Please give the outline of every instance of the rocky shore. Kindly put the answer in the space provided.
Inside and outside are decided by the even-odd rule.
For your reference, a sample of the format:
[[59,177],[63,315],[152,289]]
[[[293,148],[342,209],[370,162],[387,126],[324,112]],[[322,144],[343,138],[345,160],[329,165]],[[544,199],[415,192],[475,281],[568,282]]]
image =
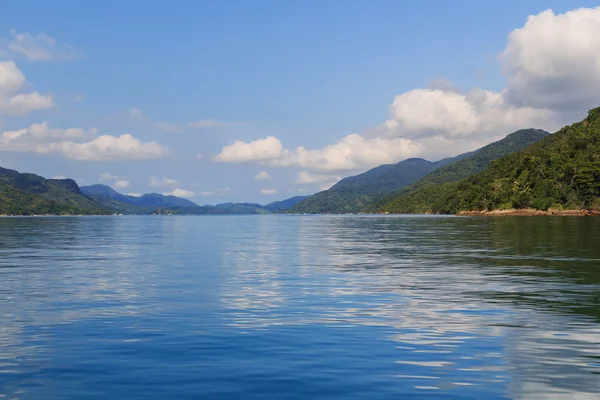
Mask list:
[[596,210],[562,210],[550,209],[545,211],[533,209],[509,209],[505,210],[479,211],[463,211],[456,214],[462,216],[600,216],[600,211]]

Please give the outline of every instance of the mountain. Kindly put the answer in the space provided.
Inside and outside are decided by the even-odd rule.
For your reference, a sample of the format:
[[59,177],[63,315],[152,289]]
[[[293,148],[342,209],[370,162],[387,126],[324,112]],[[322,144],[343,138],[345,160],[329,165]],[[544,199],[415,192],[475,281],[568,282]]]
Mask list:
[[266,205],[251,203],[224,203],[213,206],[209,205],[200,206],[189,200],[173,196],[167,196],[155,193],[145,194],[139,197],[122,194],[105,185],[98,184],[94,185],[81,187],[81,191],[103,206],[117,212],[132,214],[192,214],[196,215],[207,214],[267,214],[287,209],[305,197],[299,196]]
[[379,211],[400,213],[407,212],[455,213],[463,211],[476,211],[517,209],[600,210],[600,107],[590,111],[587,118],[582,121],[566,127],[555,133],[520,151],[495,160],[486,170],[459,181],[428,186],[409,196],[400,196],[380,206]]
[[110,213],[107,209],[82,193],[76,182],[70,179],[47,179],[37,175],[28,173],[21,173],[11,169],[0,168],[0,183],[1,187],[0,204],[0,213],[5,214],[23,215],[38,214],[103,214]]
[[431,196],[436,196],[436,188],[444,183],[457,181],[468,177],[486,169],[492,161],[520,150],[547,137],[550,133],[537,129],[523,129],[510,134],[503,139],[485,146],[467,157],[433,171],[420,180],[401,191],[386,198],[372,206],[372,211],[397,209],[404,213],[430,212],[427,205],[430,201]]
[[145,194],[139,197],[121,194],[117,192],[107,185],[98,184],[94,185],[81,187],[82,192],[93,199],[100,204],[115,211],[130,213],[149,213],[159,208],[167,208],[198,207],[198,205],[192,201],[174,196],[158,194],[158,193]]
[[419,158],[412,158],[400,162],[396,164],[382,165],[358,175],[344,178],[329,189],[315,194],[302,201],[287,211],[289,213],[307,213],[311,214],[326,213],[351,213],[360,212],[373,202],[414,182],[436,168],[435,163]]
[[[170,213],[188,214],[224,214],[233,215],[262,214],[268,214],[282,212],[293,206],[309,196],[296,196],[291,198],[280,201],[273,202],[266,205],[262,205],[254,203],[222,203],[214,206],[208,205],[192,207],[185,207],[175,208],[170,211]],[[166,210],[162,210],[161,211],[166,212]]]
[[266,209],[272,212],[279,212],[287,210],[295,206],[295,205],[308,198],[310,196],[296,196],[280,201],[276,201],[263,206]]

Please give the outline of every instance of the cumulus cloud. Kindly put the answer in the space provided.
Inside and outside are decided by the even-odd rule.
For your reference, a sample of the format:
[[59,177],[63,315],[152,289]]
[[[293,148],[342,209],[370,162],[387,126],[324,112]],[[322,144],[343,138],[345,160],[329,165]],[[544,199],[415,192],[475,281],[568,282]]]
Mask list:
[[174,179],[164,178],[159,179],[151,176],[150,181],[150,186],[157,187],[162,187],[177,186],[181,184],[180,182]]
[[152,159],[161,158],[167,155],[168,151],[155,141],[149,142],[143,142],[130,134],[124,134],[120,136],[101,135],[89,142],[79,143],[71,141],[56,142],[44,145],[40,145],[36,147],[36,152],[43,154],[55,154],[76,160],[95,161],[138,160]]
[[345,137],[336,143],[325,147],[321,149],[309,150],[301,146],[294,150],[284,149],[278,138],[272,136],[247,143],[242,141],[237,141],[231,145],[224,147],[214,159],[219,162],[239,163],[244,162],[265,162],[274,166],[295,166],[312,169],[336,171],[355,170],[367,165],[377,165],[382,163],[391,162],[399,158],[411,156],[420,150],[414,142],[408,139],[398,138],[367,138],[357,134],[353,134]]
[[297,174],[296,182],[293,183],[302,185],[309,184],[320,184],[330,182],[336,182],[341,179],[339,176],[311,173],[307,171],[302,171]]
[[576,9],[563,14],[556,14],[550,9],[536,15],[530,16],[524,26],[510,33],[507,47],[501,55],[501,61],[508,78],[505,96],[510,103],[520,107],[546,108],[559,111],[564,110],[576,110],[580,112],[598,106],[600,87],[600,7]]
[[29,33],[18,33],[15,29],[11,29],[9,33],[10,35],[8,39],[0,40],[0,54],[4,54],[5,57],[18,58],[24,58],[30,61],[36,62],[45,61],[69,61],[78,59],[82,56],[82,52],[67,44],[60,44],[52,37],[44,33],[33,35]]
[[0,113],[11,115],[24,115],[30,112],[49,108],[53,107],[53,101],[52,96],[46,95],[42,95],[38,92],[24,93],[22,91],[27,82],[24,75],[13,61],[0,62]]
[[105,135],[97,136],[97,129],[70,128],[68,129],[50,128],[46,121],[20,130],[3,132],[0,136],[0,151],[31,152],[41,154],[56,154],[70,159],[92,161],[137,160],[161,158],[168,154],[168,150],[156,142],[143,142],[130,134],[124,134],[120,136]]
[[218,155],[214,159],[218,162],[241,163],[245,162],[274,160],[277,159],[282,158],[284,151],[282,144],[279,139],[273,136],[270,136],[263,139],[259,139],[248,143],[241,141],[237,141],[230,145],[224,147]]
[[265,171],[260,171],[255,175],[253,179],[259,181],[271,180],[272,179],[270,175]]
[[191,198],[196,196],[196,193],[188,190],[177,188],[170,192],[163,192],[162,194],[166,196],[173,196],[185,198]]
[[265,195],[276,195],[278,194],[278,190],[274,188],[272,189],[262,189],[260,190],[260,194]]
[[255,162],[284,167],[291,166],[324,171],[356,171],[386,163],[391,163],[415,156],[431,158],[448,156],[471,150],[498,139],[518,129],[534,127],[553,131],[565,124],[584,116],[587,110],[600,105],[600,8],[579,8],[560,15],[548,10],[529,17],[524,26],[509,33],[507,46],[499,57],[506,77],[506,87],[498,92],[477,88],[463,91],[445,78],[433,79],[426,88],[417,88],[397,95],[391,103],[389,119],[363,133],[348,135],[334,143],[319,149],[288,149],[274,136],[249,142],[239,141],[224,147],[214,160],[224,162]]
[[464,94],[452,91],[446,91],[438,89],[416,89],[396,96],[391,106],[392,118],[385,125],[388,135],[411,138],[416,138],[428,136],[439,136],[447,138],[458,138],[503,132],[507,134],[516,129],[533,126],[538,126],[547,122],[551,115],[549,110],[526,107],[518,108],[506,103],[503,94],[479,89],[474,89]]

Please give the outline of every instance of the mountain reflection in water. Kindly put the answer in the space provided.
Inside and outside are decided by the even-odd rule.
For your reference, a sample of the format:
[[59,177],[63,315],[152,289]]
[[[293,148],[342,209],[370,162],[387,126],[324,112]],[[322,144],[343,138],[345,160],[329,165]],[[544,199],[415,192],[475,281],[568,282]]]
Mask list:
[[10,398],[120,397],[157,398],[215,397],[224,398],[405,398],[420,397],[471,398],[596,399],[600,388],[600,224],[596,218],[526,217],[470,218],[429,216],[215,216],[187,217],[0,218],[0,393]]

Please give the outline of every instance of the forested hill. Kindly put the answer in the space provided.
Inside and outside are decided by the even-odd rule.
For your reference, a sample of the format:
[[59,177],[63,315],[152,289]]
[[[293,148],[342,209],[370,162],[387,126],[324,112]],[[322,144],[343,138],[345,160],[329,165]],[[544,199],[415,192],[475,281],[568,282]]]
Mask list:
[[10,169],[0,168],[0,214],[20,215],[41,214],[105,214],[110,212],[83,194],[75,181],[68,179],[47,179],[37,175],[28,173],[21,173]]
[[557,132],[522,150],[494,161],[487,170],[460,181],[428,186],[414,193],[394,198],[377,208],[379,212],[402,213],[422,212],[441,213],[456,213],[462,211],[525,209],[545,210],[550,209],[577,209],[600,210],[600,107],[590,111],[587,118],[582,121],[566,127]]
[[475,151],[434,162],[416,158],[409,159],[393,165],[383,165],[356,176],[345,178],[328,190],[315,194],[289,210],[290,213],[347,213],[369,211],[378,210],[378,203],[383,201],[388,196],[392,196],[418,181],[423,185],[436,184],[459,179],[469,176],[486,168],[492,160],[519,150],[545,137],[549,133],[535,129],[525,129],[512,133],[503,139]]
[[435,188],[445,183],[461,180],[484,170],[489,166],[492,161],[502,157],[516,152],[548,136],[548,132],[537,129],[523,129],[510,134],[503,139],[485,146],[468,157],[437,169],[407,188],[386,198],[374,205],[371,211],[377,211],[381,209],[388,209],[388,205],[395,204],[406,213],[417,213],[422,211],[424,204],[430,202],[429,197],[435,192]]
[[302,201],[286,212],[291,213],[354,213],[362,211],[374,202],[389,194],[401,189],[421,178],[441,165],[445,162],[451,162],[455,159],[445,159],[437,163],[418,158],[412,158],[400,162],[396,164],[382,165],[358,175],[345,178],[329,189],[315,194]]

